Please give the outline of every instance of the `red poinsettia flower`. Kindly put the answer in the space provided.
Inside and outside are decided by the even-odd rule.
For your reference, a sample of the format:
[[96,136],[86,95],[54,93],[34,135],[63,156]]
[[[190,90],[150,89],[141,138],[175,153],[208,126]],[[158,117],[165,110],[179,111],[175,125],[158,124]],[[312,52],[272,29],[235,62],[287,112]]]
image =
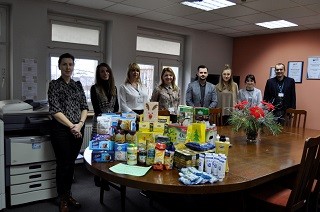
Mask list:
[[262,104],[266,106],[267,110],[272,111],[270,110],[274,110],[274,108],[275,108],[273,104],[263,101],[262,100]]
[[236,109],[243,110],[248,103],[248,101],[243,101],[239,103],[234,106]]
[[250,112],[251,115],[256,118],[256,119],[261,118],[265,116],[265,114],[262,108],[258,107],[259,106],[256,106],[249,108]]

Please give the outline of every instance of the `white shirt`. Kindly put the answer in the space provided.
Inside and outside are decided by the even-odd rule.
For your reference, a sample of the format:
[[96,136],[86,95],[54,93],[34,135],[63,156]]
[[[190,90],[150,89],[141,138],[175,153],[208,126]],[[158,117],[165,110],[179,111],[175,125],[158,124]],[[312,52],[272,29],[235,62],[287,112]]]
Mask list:
[[250,106],[256,105],[259,106],[261,105],[262,97],[261,91],[259,89],[255,88],[251,91],[249,91],[245,89],[242,89],[240,90],[238,95],[238,99],[240,102],[245,100],[249,102]]
[[130,83],[126,83],[121,85],[119,90],[120,94],[120,108],[121,112],[129,112],[133,110],[143,110],[144,108],[144,103],[149,101],[148,100],[148,96],[147,89],[144,85],[138,84],[138,89],[135,89]]

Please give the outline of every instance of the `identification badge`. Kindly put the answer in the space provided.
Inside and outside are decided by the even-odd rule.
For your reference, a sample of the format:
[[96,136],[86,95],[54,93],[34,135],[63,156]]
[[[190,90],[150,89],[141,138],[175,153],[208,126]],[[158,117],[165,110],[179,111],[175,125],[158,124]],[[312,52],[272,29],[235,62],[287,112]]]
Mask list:
[[168,109],[170,113],[171,114],[175,114],[175,108],[173,107],[169,107]]
[[278,97],[282,97],[280,98],[284,97],[284,93],[280,92],[282,93],[278,93]]

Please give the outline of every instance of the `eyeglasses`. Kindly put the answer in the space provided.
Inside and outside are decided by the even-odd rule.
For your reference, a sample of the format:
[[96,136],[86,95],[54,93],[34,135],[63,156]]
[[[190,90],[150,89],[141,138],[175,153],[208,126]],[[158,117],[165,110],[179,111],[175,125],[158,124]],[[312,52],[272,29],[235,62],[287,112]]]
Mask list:
[[282,68],[280,69],[274,69],[277,71],[282,71],[284,69]]

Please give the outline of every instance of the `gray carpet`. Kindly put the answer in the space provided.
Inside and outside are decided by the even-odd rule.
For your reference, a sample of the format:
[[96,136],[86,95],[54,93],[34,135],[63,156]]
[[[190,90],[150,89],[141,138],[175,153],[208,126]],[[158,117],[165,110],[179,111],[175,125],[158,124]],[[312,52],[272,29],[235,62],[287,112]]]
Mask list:
[[[126,204],[125,208],[127,212],[160,211],[158,212],[175,211],[188,207],[187,211],[196,210],[196,211],[205,210],[220,209],[226,211],[240,211],[239,204],[235,204],[235,199],[239,199],[239,195],[201,195],[191,196],[171,194],[155,193],[153,195],[153,201],[151,206],[149,199],[141,194],[139,189],[127,188],[126,197]],[[121,211],[120,196],[120,192],[117,190],[111,187],[110,191],[105,191],[104,200],[104,205],[99,203],[99,196],[100,188],[95,186],[93,179],[93,175],[85,168],[84,164],[77,164],[75,171],[75,182],[72,187],[73,196],[82,204],[82,209],[77,209],[71,208],[71,211],[86,212],[101,212],[99,211],[117,212]],[[42,211],[49,212],[58,212],[59,210],[54,199],[50,199],[16,206],[10,208],[4,209],[4,212],[38,212]],[[225,203],[230,201],[234,203],[232,204]]]

